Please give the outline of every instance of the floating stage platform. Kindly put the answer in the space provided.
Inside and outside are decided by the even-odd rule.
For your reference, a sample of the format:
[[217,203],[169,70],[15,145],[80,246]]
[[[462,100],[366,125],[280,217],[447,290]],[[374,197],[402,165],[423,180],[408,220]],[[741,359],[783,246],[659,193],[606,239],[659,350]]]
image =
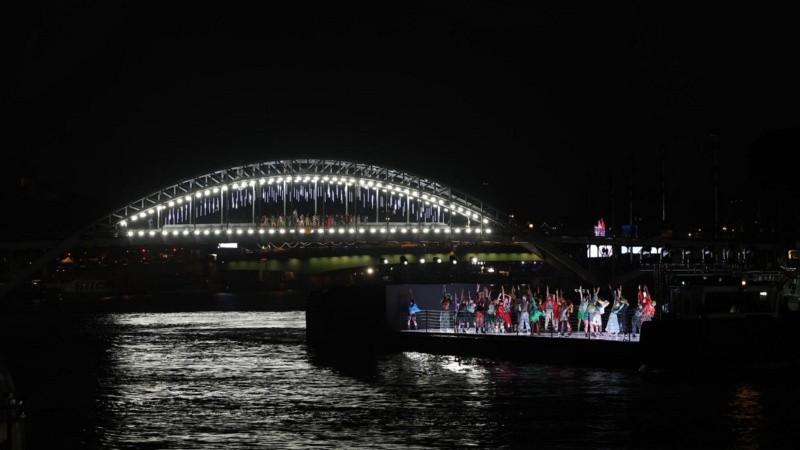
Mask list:
[[[630,335],[612,337],[608,335],[586,337],[583,332],[574,332],[569,336],[562,336],[554,332],[544,332],[540,335],[516,333],[475,333],[474,328],[466,333],[428,328],[415,330],[406,330],[407,297],[398,294],[408,290],[408,285],[396,286],[340,286],[324,292],[314,292],[309,297],[306,314],[307,328],[307,340],[309,347],[322,352],[346,353],[346,357],[404,351],[463,356],[508,359],[555,364],[583,365],[638,370],[645,362],[642,341]],[[431,315],[439,313],[431,309]]]

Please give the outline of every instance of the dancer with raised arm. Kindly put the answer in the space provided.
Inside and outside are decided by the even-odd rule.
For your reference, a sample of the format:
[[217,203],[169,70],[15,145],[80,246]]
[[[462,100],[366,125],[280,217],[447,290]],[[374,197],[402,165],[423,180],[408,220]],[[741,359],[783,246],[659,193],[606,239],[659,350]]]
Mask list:
[[572,302],[562,295],[559,299],[559,332],[560,336],[571,336],[572,332],[572,327],[570,323],[570,316],[573,311],[573,306]]
[[588,290],[583,290],[581,285],[576,291],[579,293],[579,304],[577,316],[578,323],[577,326],[577,331],[580,332],[582,324],[584,327],[584,332],[588,331],[588,325],[587,312],[589,301]]
[[544,304],[542,309],[544,310],[544,330],[546,333],[550,325],[555,332],[556,324],[554,320],[555,306],[555,295],[549,293],[549,286],[547,286]]
[[529,295],[530,294],[526,293],[522,295],[521,300],[517,307],[517,314],[518,318],[517,333],[531,334],[530,319],[530,306]]
[[451,320],[451,314],[450,307],[452,300],[450,294],[447,292],[446,283],[443,287],[442,299],[440,301],[441,306],[440,319],[440,331],[446,331],[450,328]]
[[621,298],[620,300],[621,295],[618,290],[612,290],[613,296],[613,301],[612,306],[606,326],[605,331],[609,333],[610,337],[617,338],[620,331],[620,327],[618,318],[618,314],[622,308]]
[[417,315],[420,311],[420,309],[416,303],[413,294],[413,290],[409,290],[409,301],[408,312],[407,329],[411,330],[412,329],[416,330],[418,328],[417,321]]
[[609,302],[603,298],[599,296],[600,286],[595,287],[593,298],[595,300],[594,309],[591,322],[592,335],[603,335],[602,316],[605,312],[605,308],[609,305]]
[[529,287],[528,292],[530,300],[530,314],[531,334],[534,334],[534,331],[537,335],[541,335],[541,318],[543,317],[543,313],[541,309],[541,300],[538,293],[534,294]]

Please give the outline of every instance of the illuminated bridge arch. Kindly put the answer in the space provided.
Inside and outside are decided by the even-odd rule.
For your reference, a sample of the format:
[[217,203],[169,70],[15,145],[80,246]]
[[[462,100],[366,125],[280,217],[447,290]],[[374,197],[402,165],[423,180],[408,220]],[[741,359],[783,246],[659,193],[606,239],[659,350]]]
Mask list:
[[358,238],[393,239],[392,234],[427,235],[451,238],[453,234],[463,235],[465,239],[481,240],[505,227],[507,215],[476,198],[430,179],[406,172],[370,164],[328,159],[287,159],[242,165],[194,177],[164,188],[124,206],[94,224],[112,230],[117,235],[135,239],[216,237],[223,241],[228,235],[257,238],[289,234],[304,239],[317,239],[338,235],[352,235]]

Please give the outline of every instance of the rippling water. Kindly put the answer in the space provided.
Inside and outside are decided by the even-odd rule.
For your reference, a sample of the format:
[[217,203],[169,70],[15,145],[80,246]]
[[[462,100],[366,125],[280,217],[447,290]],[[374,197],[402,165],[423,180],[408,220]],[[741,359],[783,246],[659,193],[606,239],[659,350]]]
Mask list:
[[27,412],[27,443],[29,449],[194,449],[353,448],[678,448],[788,448],[797,442],[800,392],[795,375],[779,372],[733,376],[719,372],[679,377],[643,378],[639,373],[409,353],[342,359],[312,352],[305,345],[305,316],[303,311],[203,311],[187,312],[72,314],[34,314],[0,317],[3,362],[10,367]]

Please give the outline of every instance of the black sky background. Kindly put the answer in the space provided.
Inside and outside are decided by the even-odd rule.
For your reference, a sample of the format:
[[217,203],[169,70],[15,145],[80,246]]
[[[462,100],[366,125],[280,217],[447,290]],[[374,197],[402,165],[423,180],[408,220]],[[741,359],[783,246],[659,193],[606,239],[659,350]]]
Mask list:
[[[70,2],[11,6],[3,20],[6,68],[3,72],[6,143],[2,158],[6,231],[77,229],[130,202],[186,178],[237,165],[288,158],[328,158],[370,162],[432,178],[479,197],[523,220],[590,227],[600,216],[617,228],[633,215],[653,229],[660,226],[663,205],[669,222],[677,227],[713,225],[715,184],[721,220],[761,221],[792,213],[774,211],[775,192],[796,204],[798,131],[796,30],[788,11],[766,9],[732,11],[717,5],[639,5],[626,2],[592,2],[549,5],[532,2],[433,1],[353,3],[281,2]],[[715,154],[720,174],[714,183]]]

